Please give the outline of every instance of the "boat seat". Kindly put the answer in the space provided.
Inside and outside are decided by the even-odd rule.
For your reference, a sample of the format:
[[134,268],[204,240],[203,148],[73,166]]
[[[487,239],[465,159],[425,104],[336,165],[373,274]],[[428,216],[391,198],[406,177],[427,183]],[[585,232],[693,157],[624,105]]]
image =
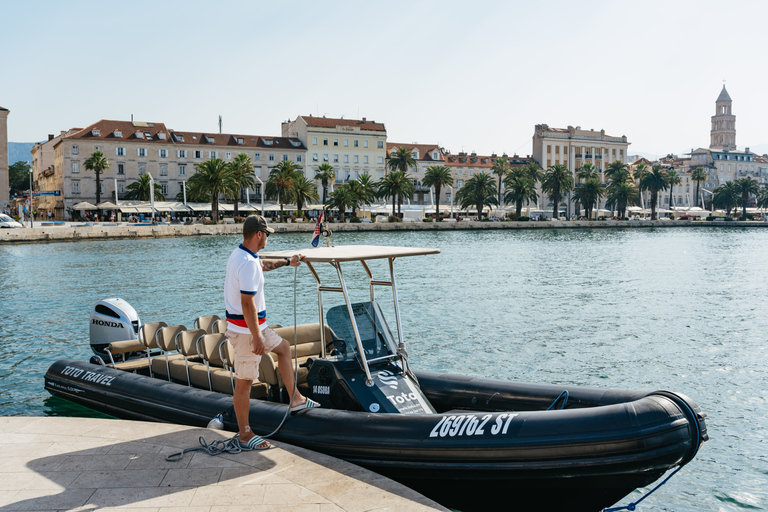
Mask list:
[[220,319],[218,320],[212,324],[212,333],[225,333],[228,327],[228,323],[226,319]]
[[152,359],[151,364],[152,371],[171,380],[170,364],[172,360],[181,360],[185,357],[177,351],[178,338],[182,332],[187,330],[184,325],[176,325],[163,327],[158,332],[156,338],[157,343],[161,351],[161,356]]
[[[112,349],[107,351],[110,355],[111,364],[114,368],[126,371],[135,371],[149,368],[151,376],[152,374],[152,369],[149,362],[160,353],[160,349],[157,343],[157,335],[162,328],[168,325],[164,322],[151,322],[141,326],[138,340],[129,340],[111,343]],[[121,362],[115,362],[112,356],[118,354],[122,354],[133,352],[144,352],[146,357],[142,357]]]
[[[109,366],[119,369],[129,371],[133,371],[136,369],[146,367],[146,359],[140,359],[126,360],[126,354],[134,352],[141,352],[145,350],[145,346],[136,339],[132,340],[128,340],[112,342],[106,347],[105,351],[108,355],[110,360]],[[116,361],[114,357],[119,355],[123,356],[120,361]]]
[[[274,329],[277,334],[288,341],[291,349],[292,365],[294,364],[293,358],[298,354],[298,364],[301,365],[311,357],[320,357],[322,353],[322,343],[320,337],[320,323],[315,323],[299,325],[296,331],[296,347],[294,351],[294,328],[291,326]],[[261,359],[259,370],[259,379],[268,384],[280,388],[286,387],[278,369],[277,355],[270,352]],[[297,385],[306,384],[308,369],[300,366],[298,372]],[[326,324],[325,329],[326,344],[335,338],[332,331]]]
[[201,316],[196,318],[193,323],[193,329],[201,329],[205,330],[207,334],[215,333],[212,329],[215,322],[221,318],[217,315],[207,315],[205,316]]

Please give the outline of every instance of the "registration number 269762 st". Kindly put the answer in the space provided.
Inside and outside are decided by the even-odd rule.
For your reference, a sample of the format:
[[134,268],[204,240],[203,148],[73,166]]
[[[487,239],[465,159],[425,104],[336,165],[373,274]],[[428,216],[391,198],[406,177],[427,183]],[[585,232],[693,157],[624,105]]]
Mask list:
[[493,422],[494,415],[488,414],[479,417],[473,414],[465,415],[455,415],[442,417],[431,431],[429,437],[483,436],[487,432],[491,435],[507,434],[508,429],[511,421],[517,414],[502,413],[494,418]]

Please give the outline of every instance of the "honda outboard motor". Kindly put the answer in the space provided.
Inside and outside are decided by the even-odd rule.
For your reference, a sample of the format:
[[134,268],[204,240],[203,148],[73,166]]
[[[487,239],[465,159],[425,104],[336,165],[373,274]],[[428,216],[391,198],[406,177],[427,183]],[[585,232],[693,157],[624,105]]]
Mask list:
[[137,339],[139,330],[141,324],[138,315],[132,306],[122,299],[117,297],[98,301],[92,309],[90,320],[90,344],[94,353],[101,356],[105,354],[104,350],[111,342]]

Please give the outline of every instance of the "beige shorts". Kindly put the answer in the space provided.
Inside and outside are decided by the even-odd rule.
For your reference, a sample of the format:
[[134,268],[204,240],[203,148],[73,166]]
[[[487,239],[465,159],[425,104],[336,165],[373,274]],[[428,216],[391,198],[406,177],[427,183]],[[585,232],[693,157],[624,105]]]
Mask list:
[[[236,378],[244,380],[254,381],[258,379],[259,373],[259,365],[262,357],[253,353],[253,336],[249,333],[237,333],[226,329],[224,334],[230,341],[234,349],[234,373]],[[265,353],[273,350],[282,342],[282,338],[269,328],[266,328],[261,331],[262,337],[265,347]]]

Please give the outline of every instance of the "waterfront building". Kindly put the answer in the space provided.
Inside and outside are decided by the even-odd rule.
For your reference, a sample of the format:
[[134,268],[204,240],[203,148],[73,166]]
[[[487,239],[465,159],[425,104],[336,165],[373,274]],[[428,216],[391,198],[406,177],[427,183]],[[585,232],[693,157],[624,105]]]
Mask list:
[[[492,168],[495,161],[499,158],[507,159],[511,169],[524,166],[535,160],[531,156],[521,157],[516,154],[509,156],[503,153],[500,157],[496,154],[486,155],[479,155],[474,152],[468,154],[465,152],[459,152],[456,156],[449,153],[445,155],[445,166],[450,169],[454,180],[454,187],[456,191],[463,187],[466,181],[476,174],[480,173],[492,175],[498,187],[498,177],[492,173]],[[502,185],[502,196],[504,195],[503,184]],[[450,202],[450,196],[446,199]]]
[[7,118],[10,112],[7,108],[0,107],[0,211],[9,207],[10,203],[9,161],[8,144]]
[[[550,166],[558,164],[563,165],[572,172],[576,183],[576,174],[583,165],[588,163],[593,165],[601,174],[601,180],[605,180],[604,172],[611,163],[619,161],[627,165],[627,154],[629,143],[625,135],[620,137],[606,135],[605,131],[583,130],[580,126],[563,128],[551,128],[546,124],[537,124],[535,128],[533,138],[533,152],[532,156],[545,170]],[[569,194],[566,202],[568,216],[576,213]],[[545,209],[553,206],[551,202],[540,206]],[[539,186],[540,197],[547,197],[542,194]],[[604,200],[599,203],[604,204]]]
[[[432,204],[434,199],[430,194],[430,189],[422,185],[425,171],[430,167],[445,165],[445,157],[446,153],[443,148],[436,144],[398,143],[388,142],[386,154],[386,168],[389,169],[389,161],[392,153],[397,151],[398,148],[404,147],[411,152],[417,165],[408,171],[408,177],[414,180],[415,192],[410,199],[411,204]],[[441,203],[445,204],[450,202],[451,192],[449,188],[446,190],[441,190]]]
[[[73,128],[67,131],[62,131],[57,137],[49,133],[47,141],[35,143],[31,151],[32,159],[33,186],[35,191],[63,191],[64,172],[56,173],[54,160],[54,146],[59,143],[63,136],[73,134],[81,130],[81,128]],[[54,219],[61,220],[65,218],[64,205],[64,196],[36,196],[34,200],[34,205],[40,219],[46,219],[49,211]]]
[[[53,168],[41,166],[37,170],[46,178],[54,177],[52,182],[60,187],[63,211],[55,210],[57,218],[69,218],[68,208],[81,201],[96,202],[96,181],[94,173],[85,169],[84,163],[94,151],[101,151],[110,162],[110,168],[101,175],[101,200],[123,199],[128,185],[138,179],[139,175],[149,173],[160,186],[167,200],[174,200],[182,191],[185,183],[194,172],[197,164],[216,157],[230,163],[240,152],[246,154],[252,161],[256,176],[266,182],[270,169],[282,160],[291,160],[303,166],[307,148],[297,138],[236,134],[224,134],[204,132],[178,131],[167,128],[164,123],[102,120],[83,129],[64,134],[53,145]],[[260,188],[250,197],[257,200],[260,196]],[[44,176],[49,171],[52,176]]]
[[293,121],[289,120],[282,123],[282,137],[297,139],[306,147],[307,161],[303,166],[308,179],[314,179],[318,167],[323,164],[330,164],[335,169],[336,183],[340,184],[365,174],[371,175],[375,181],[381,179],[386,171],[385,162],[386,154],[386,129],[384,124],[369,120],[364,117],[360,120],[338,118],[316,117],[311,116],[299,116]]

